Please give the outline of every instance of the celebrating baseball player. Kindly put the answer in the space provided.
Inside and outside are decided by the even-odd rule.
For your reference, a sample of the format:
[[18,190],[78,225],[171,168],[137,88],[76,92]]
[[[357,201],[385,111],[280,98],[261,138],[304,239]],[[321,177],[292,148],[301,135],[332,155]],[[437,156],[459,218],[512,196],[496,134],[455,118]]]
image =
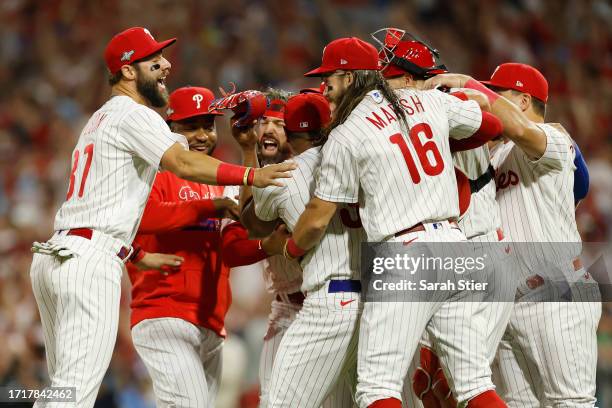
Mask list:
[[[476,101],[464,101],[436,90],[427,92],[404,89],[393,92],[381,76],[377,50],[371,45],[356,38],[343,38],[332,42],[324,49],[322,66],[306,74],[322,76],[326,83],[325,95],[335,104],[329,137],[322,150],[323,158],[314,198],[308,204],[286,246],[287,255],[295,257],[301,256],[318,243],[337,209],[338,203],[359,203],[362,221],[369,241],[410,243],[415,240],[452,242],[465,240],[455,221],[459,214],[459,205],[457,197],[457,188],[448,137],[460,139],[473,135],[482,123],[482,112]],[[441,343],[454,345],[444,363],[464,365],[463,375],[455,379],[454,387],[458,401],[472,407],[490,407],[505,406],[493,389],[484,348],[480,344],[484,338],[482,325],[462,313],[463,308],[449,302],[365,302],[359,336],[357,401],[360,407],[399,407],[404,378],[425,327],[431,322],[431,330]],[[443,326],[456,328],[451,333],[445,332]]]
[[[158,406],[194,407],[213,407],[221,373],[221,351],[225,334],[224,319],[231,302],[231,293],[229,283],[229,267],[255,263],[267,257],[266,247],[271,238],[260,240],[247,240],[248,232],[239,224],[228,219],[238,215],[238,205],[222,195],[233,195],[220,186],[211,186],[183,180],[166,170],[157,175],[134,242],[140,244],[141,251],[177,254],[184,260],[179,270],[161,274],[157,271],[140,271],[127,266],[132,286],[131,321],[133,342],[152,378]],[[209,106],[214,97],[211,91],[205,88],[187,87],[175,90],[169,97],[168,122],[172,131],[184,135],[191,150],[210,155],[216,146],[215,116],[222,114],[215,110],[209,113]]]
[[[450,143],[454,164],[469,177],[470,200],[468,209],[459,220],[459,226],[469,240],[475,243],[498,242],[503,240],[499,207],[495,200],[495,185],[486,141],[500,135],[502,130],[501,121],[488,112],[483,112],[483,119],[479,130],[470,138],[459,140],[450,139]],[[428,78],[447,72],[446,67],[437,62],[438,52],[401,29],[391,28],[379,30],[371,35],[382,45],[379,54],[384,66],[381,72],[393,89],[417,88]],[[475,315],[483,317],[487,325],[486,335],[487,357],[490,365],[493,360],[510,316],[516,286],[508,256],[500,246],[491,246],[474,244],[474,250],[485,250],[489,257],[495,253],[496,257],[487,263],[489,283],[497,283],[489,286],[488,294],[491,298],[481,304],[481,310],[476,311]],[[419,365],[413,380],[414,393],[423,401],[425,407],[438,406],[438,398],[446,399],[452,397],[438,362],[438,357],[433,353],[430,336],[424,336],[426,346],[418,353]],[[411,384],[407,381],[405,385],[403,397],[415,405]],[[461,92],[454,92],[454,96],[464,98]],[[445,404],[457,405],[455,401],[449,401]]]
[[[356,362],[358,323],[361,309],[359,272],[360,244],[365,238],[356,206],[346,206],[339,208],[320,243],[301,260],[304,281],[302,291],[308,294],[301,310],[286,332],[280,344],[273,366],[268,398],[261,401],[261,407],[352,407],[356,373]],[[291,231],[313,195],[315,187],[315,175],[321,161],[321,144],[326,140],[322,128],[331,121],[329,103],[322,95],[315,93],[306,93],[291,97],[287,102],[285,114],[285,128],[289,142],[297,156],[293,157],[299,167],[293,174],[292,181],[283,188],[254,189],[254,209],[257,219],[266,222],[282,220]]]
[[185,179],[209,184],[226,185],[252,184],[262,186],[281,183],[276,179],[289,176],[285,172],[296,167],[289,163],[254,169],[224,163],[201,153],[188,151],[184,136],[173,133],[165,122],[152,108],[164,106],[167,102],[166,79],[172,66],[162,55],[162,50],[174,43],[175,39],[157,42],[146,28],[134,27],[120,33],[111,39],[104,53],[105,62],[110,73],[111,97],[90,119],[81,133],[73,153],[69,184],[66,199],[56,215],[53,235],[46,243],[34,243],[34,255],[31,271],[32,285],[41,316],[51,387],[76,387],[76,407],[91,407],[110,361],[118,329],[120,285],[123,262],[129,258],[134,237],[157,171],[161,167]]
[[[492,148],[492,163],[496,170],[497,200],[501,208],[502,224],[513,241],[537,243],[581,243],[575,221],[573,189],[575,152],[572,140],[560,125],[544,123],[548,93],[548,84],[544,76],[532,66],[516,63],[506,63],[497,67],[490,80],[483,82],[494,90],[482,89],[482,85],[465,75],[445,74],[431,79],[428,86],[465,86],[483,90],[491,101],[491,110],[504,122],[504,135],[508,138]],[[596,331],[601,313],[597,285],[587,285],[571,289],[572,302],[519,302],[515,306],[507,329],[498,351],[498,372],[495,377],[501,393],[512,407],[594,407],[595,379],[597,359]],[[517,255],[524,260],[519,269],[519,289],[526,280],[530,289],[545,288],[544,279],[537,274],[552,268],[559,269],[570,282],[593,282],[579,260],[579,245],[566,248],[566,254],[556,254],[554,261],[545,255],[544,260],[521,253]],[[537,258],[539,265],[530,264]]]
[[[237,106],[228,105],[222,101],[218,104],[223,107],[230,107],[239,112],[248,112],[240,116],[240,121],[235,121],[231,132],[241,147],[244,165],[257,167],[259,162],[270,163],[290,157],[292,150],[287,140],[284,117],[287,93],[280,90],[270,89],[265,93],[268,100],[261,110],[259,97],[251,95]],[[267,401],[273,364],[282,338],[302,307],[304,296],[300,289],[302,282],[302,269],[297,261],[287,259],[281,255],[274,255],[263,261],[264,278],[269,292],[273,295],[267,332],[265,336],[259,364],[260,400]],[[250,187],[242,187],[240,194],[243,210],[241,220],[251,233],[256,236],[265,236],[275,228],[277,223],[265,223],[257,222],[251,205],[252,193]],[[280,230],[285,231],[283,226]]]

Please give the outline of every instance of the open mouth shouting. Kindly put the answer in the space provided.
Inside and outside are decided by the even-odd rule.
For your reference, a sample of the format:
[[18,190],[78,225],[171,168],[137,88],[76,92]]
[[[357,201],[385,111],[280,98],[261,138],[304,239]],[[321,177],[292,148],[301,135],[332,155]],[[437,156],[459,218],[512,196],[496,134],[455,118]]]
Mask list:
[[157,79],[157,83],[159,88],[162,92],[166,91],[166,75],[163,76]]
[[279,143],[277,139],[271,136],[263,135],[260,141],[261,151],[266,156],[271,156],[276,155],[279,151]]

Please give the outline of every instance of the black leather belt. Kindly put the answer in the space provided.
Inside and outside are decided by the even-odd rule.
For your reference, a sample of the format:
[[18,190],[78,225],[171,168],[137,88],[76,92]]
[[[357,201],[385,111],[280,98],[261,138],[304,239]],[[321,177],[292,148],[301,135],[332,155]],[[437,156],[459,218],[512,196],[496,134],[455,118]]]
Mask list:
[[470,189],[472,194],[476,193],[486,186],[490,181],[494,179],[495,175],[495,170],[490,163],[489,166],[485,173],[484,173],[475,180],[469,179]]

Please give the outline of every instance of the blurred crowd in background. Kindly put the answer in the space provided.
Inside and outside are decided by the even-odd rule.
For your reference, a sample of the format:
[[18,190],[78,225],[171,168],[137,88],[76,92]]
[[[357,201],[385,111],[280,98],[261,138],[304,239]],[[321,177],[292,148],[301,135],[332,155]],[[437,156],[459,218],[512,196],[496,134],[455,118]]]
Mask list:
[[[112,35],[130,26],[146,26],[159,40],[177,36],[179,41],[164,53],[173,66],[168,82],[171,89],[186,85],[229,88],[232,81],[240,89],[262,89],[270,85],[294,91],[318,83],[301,75],[319,64],[323,45],[335,38],[352,35],[370,41],[369,32],[389,25],[409,30],[436,47],[450,70],[486,79],[500,62],[515,61],[536,65],[551,84],[547,121],[562,123],[578,143],[590,168],[591,184],[589,195],[576,212],[583,241],[610,241],[612,218],[612,135],[611,131],[612,85],[612,6],[606,0],[470,0],[466,1],[422,0],[404,1],[324,0],[151,0],[144,2],[128,0],[1,0],[0,5],[0,386],[9,384],[38,389],[46,379],[46,366],[37,310],[29,280],[30,244],[35,240],[45,240],[52,234],[54,214],[65,198],[71,153],[85,120],[110,96],[102,53]],[[225,379],[219,407],[256,407],[258,354],[266,327],[269,304],[259,271],[254,267],[233,271],[234,303],[227,320],[229,335],[224,358]],[[150,380],[131,343],[129,329],[129,281],[123,283],[122,317],[116,352],[100,396],[99,407],[153,407]],[[600,347],[598,389],[601,408],[612,406],[612,304],[605,306],[599,331]],[[218,122],[220,137],[216,157],[232,162],[240,162],[239,152],[227,130],[227,120]]]

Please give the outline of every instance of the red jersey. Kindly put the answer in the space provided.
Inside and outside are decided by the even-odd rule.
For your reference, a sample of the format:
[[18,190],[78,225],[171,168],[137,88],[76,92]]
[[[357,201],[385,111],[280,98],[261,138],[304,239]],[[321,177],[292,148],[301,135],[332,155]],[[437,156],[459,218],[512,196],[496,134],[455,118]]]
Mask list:
[[229,283],[229,268],[222,260],[221,220],[212,217],[209,199],[223,196],[224,186],[211,186],[188,181],[179,178],[170,172],[165,171],[157,174],[135,241],[145,252],[173,253],[184,258],[179,271],[165,275],[157,271],[140,271],[134,266],[128,263],[128,273],[132,283],[131,322],[132,327],[143,320],[151,318],[174,317],[183,319],[196,325],[205,327],[216,332],[219,336],[225,336],[224,319],[231,302],[231,291]]

